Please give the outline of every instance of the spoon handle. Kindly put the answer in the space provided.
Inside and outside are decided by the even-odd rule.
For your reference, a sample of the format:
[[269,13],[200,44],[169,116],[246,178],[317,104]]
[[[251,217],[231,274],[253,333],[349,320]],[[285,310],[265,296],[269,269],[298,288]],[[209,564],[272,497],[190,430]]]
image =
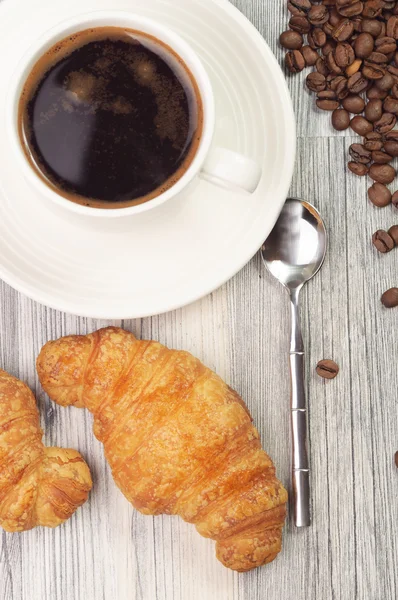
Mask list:
[[291,394],[292,444],[293,448],[292,467],[292,474],[294,497],[294,510],[295,526],[304,527],[311,525],[310,502],[310,474],[307,444],[307,409],[304,378],[305,357],[303,340],[301,330],[299,311],[299,290],[293,290],[291,294],[291,306],[292,328],[290,352]]

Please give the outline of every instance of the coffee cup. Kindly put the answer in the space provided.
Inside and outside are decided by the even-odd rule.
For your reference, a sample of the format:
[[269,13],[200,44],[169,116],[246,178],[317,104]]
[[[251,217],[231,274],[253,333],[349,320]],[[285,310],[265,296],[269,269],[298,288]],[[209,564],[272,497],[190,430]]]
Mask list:
[[[44,198],[68,211],[72,211],[81,215],[109,218],[133,215],[156,208],[184,191],[198,175],[208,180],[211,184],[229,188],[242,193],[254,193],[261,179],[262,169],[252,158],[244,156],[232,150],[215,146],[213,142],[216,120],[215,101],[212,86],[208,75],[198,56],[190,46],[174,32],[153,20],[124,11],[97,11],[73,18],[56,26],[42,35],[21,61],[8,96],[8,132],[12,148],[18,161],[21,171],[32,187]],[[43,55],[60,42],[83,31],[103,27],[124,28],[149,36],[171,50],[181,60],[192,76],[198,91],[202,114],[202,121],[200,134],[192,160],[177,180],[145,201],[135,203],[117,204],[110,203],[106,208],[99,204],[76,202],[65,197],[57,187],[48,183],[39,173],[28,158],[21,134],[20,117],[21,96],[27,81],[35,66]]]

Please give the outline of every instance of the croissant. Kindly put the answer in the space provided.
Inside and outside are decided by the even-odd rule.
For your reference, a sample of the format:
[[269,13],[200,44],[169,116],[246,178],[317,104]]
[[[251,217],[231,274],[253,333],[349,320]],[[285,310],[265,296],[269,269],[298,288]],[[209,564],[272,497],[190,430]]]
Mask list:
[[253,427],[250,415],[241,398],[216,375],[188,353],[170,350],[153,341],[138,341],[131,333],[111,327],[86,336],[71,336],[46,344],[37,359],[37,370],[44,390],[60,405],[87,408],[94,416],[94,433],[102,443],[116,483],[128,500],[141,512],[148,515],[179,515],[186,521],[194,524],[201,535],[215,540],[218,559],[227,567],[243,572],[272,561],[281,550],[281,540],[286,511],[287,493],[276,477],[272,461],[262,449],[257,430]]
[[57,448],[45,448],[42,442],[43,433],[39,424],[39,415],[34,396],[26,385],[0,369],[0,527],[9,532],[20,532],[39,526],[55,527],[69,518],[87,499],[92,483],[89,469],[80,454],[76,451]]

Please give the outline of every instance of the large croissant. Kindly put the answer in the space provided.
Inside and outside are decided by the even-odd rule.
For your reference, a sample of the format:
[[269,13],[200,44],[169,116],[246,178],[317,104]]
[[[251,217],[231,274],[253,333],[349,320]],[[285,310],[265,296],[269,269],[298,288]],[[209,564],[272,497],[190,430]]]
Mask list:
[[88,467],[79,453],[73,450],[43,447],[42,438],[43,434],[39,424],[39,415],[34,396],[25,384],[0,369],[0,526],[9,532],[18,532],[31,529],[36,526],[54,527],[64,522],[85,502],[92,485],[90,473]]
[[246,407],[240,397],[215,374],[188,353],[169,350],[160,344],[150,341],[138,341],[132,334],[117,328],[108,328],[87,336],[71,336],[47,344],[41,351],[37,364],[40,381],[52,399],[64,406],[87,407],[94,415],[94,433],[104,446],[116,483],[129,501],[144,514],[179,514],[184,520],[195,524],[199,533],[217,541],[217,557],[225,566],[238,571],[246,571],[272,561],[280,551],[287,493],[276,477],[272,461],[262,449],[259,437]]

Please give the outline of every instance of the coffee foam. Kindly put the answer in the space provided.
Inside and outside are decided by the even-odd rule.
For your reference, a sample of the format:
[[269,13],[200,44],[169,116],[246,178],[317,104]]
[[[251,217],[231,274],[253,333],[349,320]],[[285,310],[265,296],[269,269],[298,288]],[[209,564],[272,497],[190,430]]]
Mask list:
[[[144,203],[160,195],[176,184],[189,167],[198,149],[203,129],[203,108],[198,87],[188,68],[179,56],[170,48],[155,38],[138,31],[113,27],[104,27],[82,31],[60,41],[44,54],[36,64],[28,78],[21,96],[19,111],[19,119],[21,140],[26,139],[26,108],[46,72],[77,49],[93,41],[116,39],[145,45],[163,59],[176,72],[190,99],[190,109],[196,118],[190,120],[197,123],[195,131],[191,131],[190,150],[185,160],[176,173],[157,189],[146,196],[127,203],[108,203],[85,198],[64,192],[43,176],[42,169],[36,166],[34,157],[24,143],[25,151],[29,160],[46,182],[60,194],[68,199],[81,204],[103,208],[117,208]],[[83,106],[90,114],[99,109],[111,111],[115,114],[129,114],[137,109],[126,98],[120,96],[110,101],[106,91],[106,73],[112,65],[118,62],[126,63],[126,56],[110,45],[102,58],[98,59],[94,65],[94,74],[83,70],[72,72],[64,83],[67,95],[60,105],[55,105],[42,118],[47,121],[54,116],[57,110],[71,112]],[[177,93],[168,80],[156,71],[156,65],[149,60],[147,54],[136,52],[129,57],[128,66],[143,86],[148,86],[155,95],[158,112],[154,120],[160,140],[168,138],[176,148],[180,148],[183,142],[181,132],[181,121],[184,117],[180,104],[182,92]],[[172,106],[176,117],[175,121],[170,120],[165,109],[166,103]],[[182,153],[187,149],[183,148]]]

